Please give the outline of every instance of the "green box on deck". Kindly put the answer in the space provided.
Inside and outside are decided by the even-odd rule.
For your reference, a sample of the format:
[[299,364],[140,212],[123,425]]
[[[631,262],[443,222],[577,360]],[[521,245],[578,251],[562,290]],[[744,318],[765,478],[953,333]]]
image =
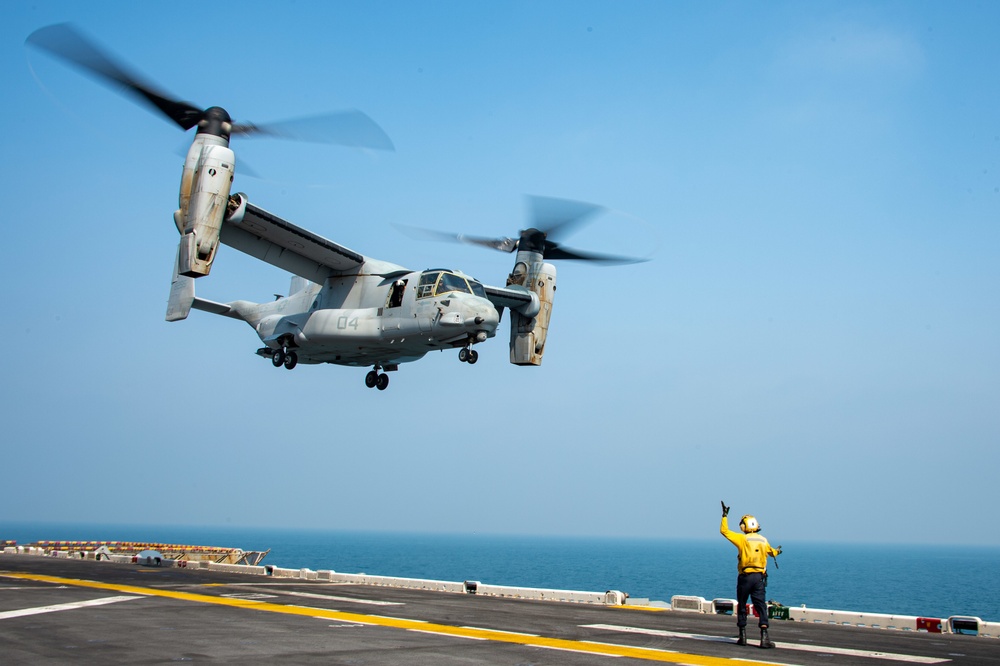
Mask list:
[[768,604],[768,617],[772,619],[789,620],[789,607],[778,604]]

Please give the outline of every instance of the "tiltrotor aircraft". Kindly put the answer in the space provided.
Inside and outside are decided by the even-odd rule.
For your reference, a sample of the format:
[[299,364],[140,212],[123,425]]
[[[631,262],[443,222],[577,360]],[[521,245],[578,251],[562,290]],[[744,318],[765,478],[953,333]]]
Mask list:
[[[552,239],[602,209],[594,205],[548,198],[531,198],[532,226],[515,238],[490,239],[434,232],[440,237],[516,253],[514,266],[503,287],[489,286],[457,270],[438,268],[415,271],[361,254],[293,224],[249,202],[245,193],[230,194],[235,171],[235,155],[229,144],[232,135],[303,139],[378,149],[392,149],[392,142],[366,114],[355,111],[266,125],[236,124],[222,107],[201,108],[169,97],[118,63],[69,25],[59,24],[36,30],[26,41],[150,105],[185,130],[198,128],[183,167],[175,224],[180,235],[166,315],[168,321],[184,320],[192,308],[247,322],[265,345],[256,351],[277,367],[325,363],[369,368],[364,384],[384,390],[389,384],[387,372],[397,370],[400,363],[416,361],[431,351],[457,347],[459,361],[474,364],[479,356],[473,346],[495,336],[504,309],[510,309],[510,362],[517,365],[541,365],[556,286],[556,268],[545,260],[565,259],[628,264],[636,259],[581,252],[561,246]],[[208,275],[221,243],[292,273],[290,294],[270,302],[213,302],[195,296],[195,279]]]

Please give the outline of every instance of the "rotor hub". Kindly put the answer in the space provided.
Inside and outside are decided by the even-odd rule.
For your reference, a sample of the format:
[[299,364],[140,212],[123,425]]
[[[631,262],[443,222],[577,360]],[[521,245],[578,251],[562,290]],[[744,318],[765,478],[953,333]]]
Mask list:
[[198,123],[197,134],[207,134],[220,137],[227,141],[229,140],[232,129],[232,121],[231,117],[225,109],[217,106],[212,106],[204,111],[201,119]]
[[520,237],[517,248],[520,251],[526,251],[544,254],[546,247],[546,233],[536,228],[530,228],[522,231]]

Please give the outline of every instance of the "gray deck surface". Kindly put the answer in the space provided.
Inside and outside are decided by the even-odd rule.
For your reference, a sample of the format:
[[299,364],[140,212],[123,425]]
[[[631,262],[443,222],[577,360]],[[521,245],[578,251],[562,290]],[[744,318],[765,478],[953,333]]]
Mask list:
[[[728,616],[522,600],[177,569],[17,555],[0,555],[0,664],[126,663],[141,664],[176,662],[214,663],[433,664],[581,665],[654,661],[706,665],[757,662],[812,665],[949,664],[1000,664],[1000,640],[974,636],[917,633],[772,620],[771,633],[779,648],[770,650],[734,645],[735,618]],[[757,639],[755,625],[748,634]]]

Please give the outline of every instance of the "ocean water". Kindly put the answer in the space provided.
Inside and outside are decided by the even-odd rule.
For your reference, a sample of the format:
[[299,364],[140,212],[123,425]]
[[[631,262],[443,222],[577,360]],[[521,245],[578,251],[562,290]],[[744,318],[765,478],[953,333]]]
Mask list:
[[[0,539],[13,539],[22,544],[37,540],[120,540],[237,547],[247,550],[271,550],[264,563],[284,567],[454,581],[473,580],[491,584],[592,591],[620,590],[634,597],[668,602],[672,595],[693,595],[707,598],[735,598],[736,549],[721,537],[708,540],[672,540],[440,534],[411,534],[293,530],[262,528],[0,523]],[[785,542],[777,567],[769,565],[768,598],[784,605],[945,618],[954,615],[974,615],[985,621],[1000,621],[1000,548],[967,546],[803,543]]]

